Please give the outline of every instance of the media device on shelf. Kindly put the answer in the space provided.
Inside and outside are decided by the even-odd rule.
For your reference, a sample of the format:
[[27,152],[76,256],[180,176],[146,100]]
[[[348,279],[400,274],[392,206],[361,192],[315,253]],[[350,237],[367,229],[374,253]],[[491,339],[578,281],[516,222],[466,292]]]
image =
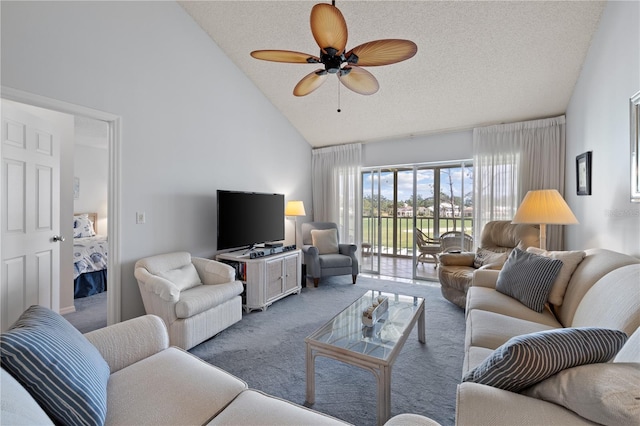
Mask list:
[[284,226],[285,218],[284,213],[285,203],[283,194],[250,192],[226,190],[217,190],[217,250],[253,248],[257,245],[266,243],[271,244],[285,239],[285,230]]

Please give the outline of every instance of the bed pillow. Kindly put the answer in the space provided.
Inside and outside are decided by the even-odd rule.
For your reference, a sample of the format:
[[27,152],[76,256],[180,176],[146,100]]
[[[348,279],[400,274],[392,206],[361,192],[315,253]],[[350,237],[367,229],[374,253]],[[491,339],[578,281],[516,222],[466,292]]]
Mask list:
[[333,228],[331,229],[315,229],[311,230],[312,245],[318,248],[319,254],[331,254],[338,253],[339,251],[337,232],[337,229]]
[[479,383],[515,392],[519,392],[565,369],[581,365],[606,362],[613,358],[627,340],[627,336],[623,331],[601,328],[585,327],[583,328],[563,328],[543,331],[514,337],[498,348],[479,365],[464,376],[463,381]]
[[523,391],[525,395],[551,402],[564,407],[591,421],[605,425],[628,425],[637,424],[640,417],[640,363],[618,363],[614,362],[584,365],[564,370]]
[[92,237],[96,235],[94,231],[94,226],[92,222],[89,218],[87,214],[83,214],[74,216],[74,222],[73,226],[74,230],[74,238]]
[[107,384],[110,374],[109,366],[98,351],[82,334],[60,315],[42,306],[34,305],[27,309],[10,329],[0,336],[0,356],[2,367],[12,375],[32,396],[56,424],[84,424],[101,425],[105,422],[107,407]]
[[558,259],[562,261],[563,265],[554,282],[548,299],[549,303],[558,306],[562,305],[565,292],[572,275],[577,267],[587,254],[583,251],[548,251],[534,247],[530,247],[526,249],[528,252],[548,257],[554,259]]
[[560,260],[554,259],[523,251],[515,247],[509,256],[498,276],[496,284],[496,290],[514,298],[536,312],[542,312],[546,303],[554,281],[564,263]]

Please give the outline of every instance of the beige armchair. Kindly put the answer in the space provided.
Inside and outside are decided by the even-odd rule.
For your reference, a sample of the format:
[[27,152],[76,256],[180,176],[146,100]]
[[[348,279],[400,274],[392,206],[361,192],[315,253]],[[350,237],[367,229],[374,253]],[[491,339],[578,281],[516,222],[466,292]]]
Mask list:
[[149,257],[139,260],[135,265],[134,274],[138,282],[146,313],[159,316],[165,323],[169,332],[170,344],[187,350],[219,333],[226,328],[242,319],[242,300],[243,284],[235,279],[235,270],[230,266],[214,260],[192,257],[188,252],[176,252]]
[[482,230],[480,244],[476,252],[470,252],[468,247],[460,247],[464,250],[459,253],[440,253],[438,272],[442,295],[448,300],[464,309],[466,305],[466,293],[472,281],[474,272],[478,269],[501,269],[509,254],[516,247],[524,250],[530,246],[539,247],[539,226],[520,224],[513,224],[509,221],[493,221],[487,223]]

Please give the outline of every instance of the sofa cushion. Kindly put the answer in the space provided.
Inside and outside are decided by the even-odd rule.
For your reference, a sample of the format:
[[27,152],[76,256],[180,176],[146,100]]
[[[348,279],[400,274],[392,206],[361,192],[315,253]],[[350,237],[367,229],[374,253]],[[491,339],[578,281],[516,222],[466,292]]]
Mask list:
[[0,369],[0,419],[3,425],[37,425],[41,426],[46,425],[55,425],[52,421],[33,398],[22,385],[15,380],[10,374],[3,369]]
[[517,300],[490,288],[473,286],[469,288],[467,296],[467,308],[466,315],[469,316],[474,310],[480,310],[508,316],[507,320],[514,318],[535,322],[556,328],[562,327],[547,306],[541,313],[539,313],[527,308]]
[[29,392],[45,411],[56,423],[67,424],[104,424],[107,408],[107,385],[110,374],[109,367],[96,348],[76,329],[60,315],[42,306],[34,305],[27,309],[10,329],[0,336],[0,351],[2,366]]
[[556,311],[558,319],[565,327],[574,326],[573,319],[579,304],[580,305],[584,296],[596,282],[613,270],[627,265],[640,263],[640,259],[634,257],[629,255],[599,248],[585,250],[586,256],[573,273],[570,281],[564,296],[563,303]]
[[640,367],[640,363],[599,363],[574,367],[562,371],[527,389],[522,393],[526,395],[554,403],[565,407],[587,419],[603,425],[629,425],[636,424],[640,419]]
[[207,425],[245,425],[278,426],[319,425],[343,425],[347,423],[319,412],[314,411],[286,400],[274,397],[255,390],[246,390],[241,393],[226,409],[211,420]]
[[499,274],[495,290],[515,298],[531,309],[537,312],[542,312],[546,303],[554,281],[562,266],[562,261],[541,256],[514,248]]
[[318,248],[319,255],[326,254],[333,254],[339,252],[338,238],[337,233],[337,229],[332,228],[330,229],[314,229],[310,231],[312,239],[312,245]]
[[627,340],[627,335],[622,331],[597,328],[565,328],[533,333],[514,337],[498,348],[481,364],[466,374],[462,380],[484,384],[515,392],[539,382],[564,369],[591,363],[606,362],[613,358]]
[[477,269],[482,268],[482,267],[496,269],[500,269],[507,259],[508,255],[508,248],[501,252],[497,252],[483,248],[478,248],[475,253],[474,262],[473,266]]
[[343,255],[335,253],[337,254],[327,254],[319,256],[319,261],[321,269],[336,268],[350,268],[352,265],[352,260],[350,256]]
[[482,347],[470,346],[465,351],[463,362],[462,377],[469,371],[473,369],[479,365],[493,353],[492,349]]
[[178,268],[160,272],[157,273],[157,275],[171,282],[181,291],[182,291],[201,285],[201,280],[194,265],[191,263],[190,263]]
[[528,334],[536,332],[557,329],[557,326],[542,324],[534,321],[530,321],[496,313],[479,310],[474,310],[468,315],[466,320],[465,343],[465,347],[474,346],[485,347],[494,350],[504,344],[510,339],[517,336]]
[[572,275],[579,263],[583,260],[586,255],[585,251],[548,251],[535,247],[529,247],[526,251],[536,254],[548,257],[554,259],[558,259],[562,261],[563,265],[561,269],[553,283],[551,291],[549,295],[549,303],[558,306],[562,305],[567,286]]
[[633,334],[640,326],[640,264],[633,264],[616,269],[607,274],[595,283],[585,295],[577,308],[571,324],[572,327],[584,327],[593,326],[616,329],[623,331],[629,335]]
[[202,425],[225,408],[240,392],[247,388],[246,383],[232,375],[176,347],[172,347],[135,363],[113,374],[108,385],[109,398],[106,424],[131,425]]
[[614,362],[633,362],[640,363],[640,328],[638,328],[629,338],[623,347],[618,353],[614,359]]
[[176,303],[175,311],[177,318],[188,318],[213,308],[241,294],[243,290],[243,286],[241,282],[237,281],[233,281],[225,284],[205,285],[198,286],[181,292],[180,300]]

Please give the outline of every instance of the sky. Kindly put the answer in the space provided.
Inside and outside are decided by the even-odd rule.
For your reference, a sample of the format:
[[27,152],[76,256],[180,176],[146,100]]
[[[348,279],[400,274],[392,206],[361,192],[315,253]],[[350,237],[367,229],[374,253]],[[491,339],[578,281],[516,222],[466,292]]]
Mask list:
[[[434,169],[422,169],[417,171],[417,178],[418,194],[425,198],[433,197]],[[413,170],[398,171],[398,199],[403,201],[411,198],[413,194]],[[393,172],[383,172],[381,192],[384,197],[389,200],[393,199]],[[454,196],[461,196],[462,169],[458,167],[449,169],[453,172],[453,187]],[[441,182],[441,192],[449,194],[449,183],[447,174],[442,171]],[[363,184],[365,191],[370,193],[371,189],[372,174],[365,174]],[[464,181],[464,192],[469,194],[472,190],[472,181],[471,176],[465,176]]]

